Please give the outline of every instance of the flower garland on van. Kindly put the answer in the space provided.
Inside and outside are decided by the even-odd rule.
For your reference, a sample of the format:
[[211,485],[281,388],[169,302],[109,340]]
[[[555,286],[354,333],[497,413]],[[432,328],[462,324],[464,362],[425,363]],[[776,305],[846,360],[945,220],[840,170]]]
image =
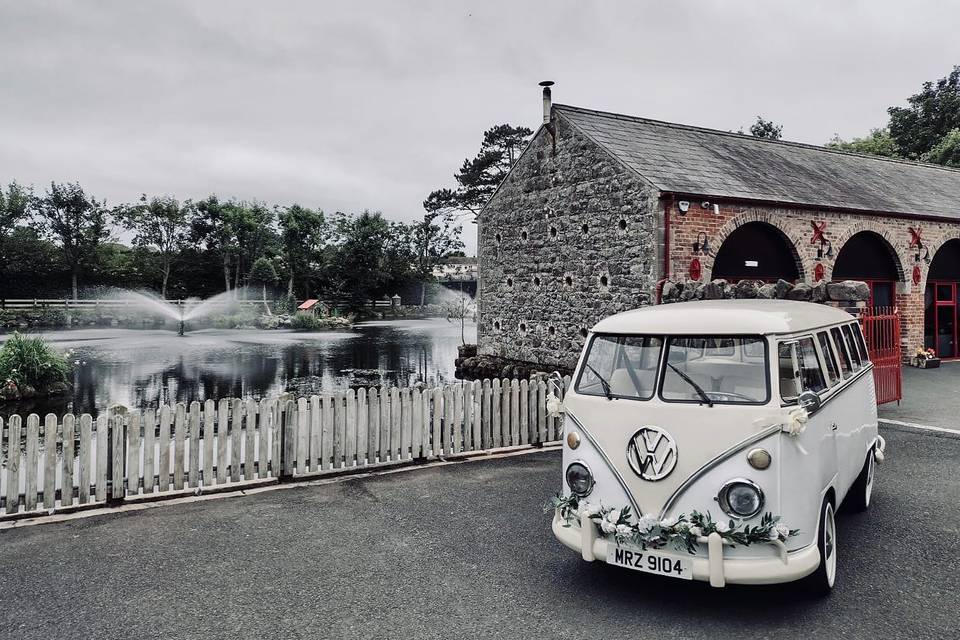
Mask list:
[[637,522],[631,522],[631,507],[614,508],[582,501],[576,495],[564,496],[558,494],[545,504],[545,511],[558,510],[565,527],[569,527],[574,519],[585,514],[605,534],[612,534],[618,543],[631,542],[645,549],[659,549],[671,544],[678,550],[685,550],[692,554],[696,553],[699,538],[715,532],[733,545],[746,545],[784,541],[799,534],[799,529],[791,529],[780,521],[780,517],[767,513],[763,515],[759,524],[752,526],[732,519],[728,522],[714,521],[709,512],[703,513],[693,510],[689,517],[682,514],[676,518],[659,519],[651,514],[641,514]]

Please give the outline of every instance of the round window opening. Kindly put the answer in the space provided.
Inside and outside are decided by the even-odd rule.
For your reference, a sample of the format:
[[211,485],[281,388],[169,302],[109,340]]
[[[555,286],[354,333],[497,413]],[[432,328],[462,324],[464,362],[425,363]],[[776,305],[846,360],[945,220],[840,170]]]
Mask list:
[[618,226],[621,231],[626,230],[627,226],[627,224],[626,220],[622,219],[618,221]]
[[548,328],[548,332],[550,336],[554,336],[556,334],[556,330],[554,326],[549,326]]
[[600,277],[600,282],[601,286],[605,287],[608,286],[609,282],[608,277],[604,275]]
[[582,229],[582,233],[587,234],[589,230],[589,226],[587,224],[583,224],[581,228]]
[[541,281],[540,277],[534,277],[534,285],[536,286],[540,286],[541,282]]
[[499,321],[495,321],[493,326],[496,331],[499,331],[501,328],[500,322]]
[[509,277],[508,277],[506,282],[508,287],[512,287],[513,285],[513,279]]
[[568,286],[572,286],[573,282],[573,280],[571,276],[566,276],[565,280],[565,284]]
[[497,243],[500,243],[502,241],[502,237],[500,233],[498,233],[495,235],[495,239]]
[[551,226],[549,230],[550,237],[552,238],[556,238],[558,233],[556,227]]
[[523,241],[526,241],[528,238],[528,234],[526,230],[525,230],[521,232],[521,237]]
[[527,327],[525,323],[520,323],[519,326],[519,330],[521,333],[525,333],[527,329]]

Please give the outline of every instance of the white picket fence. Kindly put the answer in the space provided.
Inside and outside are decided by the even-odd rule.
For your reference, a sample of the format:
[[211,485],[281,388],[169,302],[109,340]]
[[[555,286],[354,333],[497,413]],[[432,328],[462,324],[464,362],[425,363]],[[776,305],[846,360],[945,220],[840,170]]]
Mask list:
[[116,410],[109,414],[72,416],[13,416],[0,423],[0,520],[32,513],[188,491],[214,490],[240,482],[267,481],[374,467],[380,465],[524,445],[540,445],[560,438],[560,420],[547,414],[545,405],[550,386],[545,381],[486,380],[426,389],[389,387],[353,389],[294,399],[288,396],[259,400],[223,399],[135,411]]

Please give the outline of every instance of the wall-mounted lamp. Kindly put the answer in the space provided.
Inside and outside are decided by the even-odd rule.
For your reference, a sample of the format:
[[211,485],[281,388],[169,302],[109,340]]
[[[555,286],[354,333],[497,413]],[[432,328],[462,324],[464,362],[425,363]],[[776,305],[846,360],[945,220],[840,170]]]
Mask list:
[[834,254],[832,244],[829,240],[822,236],[819,240],[820,244],[817,250],[817,259],[819,260],[825,257],[828,258],[832,258]]
[[682,200],[677,203],[680,214],[684,214],[688,212],[690,207],[690,202],[688,201]]
[[693,252],[696,254],[700,253],[704,255],[709,255],[711,249],[709,243],[707,234],[704,232],[699,232],[696,240],[692,245]]

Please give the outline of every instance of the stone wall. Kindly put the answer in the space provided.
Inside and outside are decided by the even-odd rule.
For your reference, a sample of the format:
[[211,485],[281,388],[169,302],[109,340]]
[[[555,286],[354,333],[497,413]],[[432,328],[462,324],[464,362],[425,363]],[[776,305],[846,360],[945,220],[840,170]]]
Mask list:
[[561,116],[555,119],[557,134],[555,153],[549,133],[542,128],[480,218],[478,248],[480,278],[478,300],[478,338],[480,355],[561,367],[574,366],[588,329],[603,317],[651,303],[660,269],[660,228],[656,191],[569,125]]

